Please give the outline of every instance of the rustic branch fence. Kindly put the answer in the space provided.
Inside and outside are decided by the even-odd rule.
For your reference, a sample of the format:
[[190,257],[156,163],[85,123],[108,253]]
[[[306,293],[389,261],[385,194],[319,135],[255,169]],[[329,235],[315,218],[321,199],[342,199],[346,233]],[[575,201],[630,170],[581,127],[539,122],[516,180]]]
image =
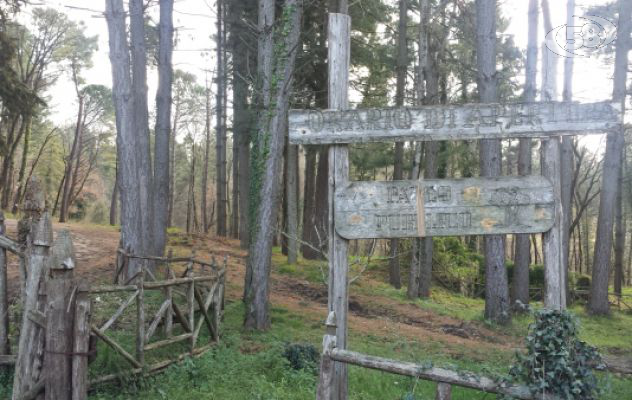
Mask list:
[[[154,257],[135,255],[118,250],[117,275],[131,259],[139,260],[142,269],[122,284],[91,286],[84,280],[74,276],[76,261],[71,237],[68,231],[59,232],[54,242],[50,215],[37,181],[31,181],[25,199],[24,216],[19,225],[19,243],[6,236],[4,217],[0,211],[0,366],[15,365],[12,400],[86,400],[89,387],[136,375],[153,374],[187,357],[201,355],[219,341],[224,305],[224,293],[227,258],[220,266],[214,259],[210,262],[197,259],[194,252],[188,257],[173,257],[172,252],[166,257]],[[19,257],[20,264],[22,317],[17,355],[10,355],[7,261],[8,251]],[[89,380],[88,365],[95,357],[99,339],[130,367],[120,368],[114,374],[95,375]],[[128,295],[111,315],[97,317],[93,314],[96,297],[108,294]],[[119,323],[126,309],[136,305],[132,324]],[[169,356],[163,357],[145,355],[178,343],[187,345],[169,349]],[[120,339],[125,336],[136,340],[133,349],[126,349],[126,343]],[[134,330],[113,333],[117,325]]]

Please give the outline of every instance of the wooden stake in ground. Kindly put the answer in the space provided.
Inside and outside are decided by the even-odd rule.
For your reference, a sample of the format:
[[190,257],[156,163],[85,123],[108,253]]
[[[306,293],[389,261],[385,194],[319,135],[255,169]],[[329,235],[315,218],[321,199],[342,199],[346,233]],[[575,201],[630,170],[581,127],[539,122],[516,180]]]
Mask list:
[[26,264],[29,272],[24,295],[23,313],[14,378],[12,399],[17,400],[34,387],[41,387],[41,372],[44,350],[44,329],[28,316],[32,313],[40,313],[44,310],[45,300],[40,294],[40,288],[48,270],[50,249],[52,242],[52,226],[49,212],[46,207],[44,195],[40,188],[39,182],[33,179],[29,185],[23,210],[26,216],[30,217],[30,230],[28,242],[29,249]]
[[46,351],[44,359],[45,400],[70,400],[72,396],[72,384],[71,380],[72,372],[73,329],[74,309],[71,305],[76,294],[73,279],[73,273],[75,265],[73,247],[69,232],[63,231],[54,244],[52,261],[50,268],[50,277],[46,284],[47,307],[46,312],[46,340],[45,345]]

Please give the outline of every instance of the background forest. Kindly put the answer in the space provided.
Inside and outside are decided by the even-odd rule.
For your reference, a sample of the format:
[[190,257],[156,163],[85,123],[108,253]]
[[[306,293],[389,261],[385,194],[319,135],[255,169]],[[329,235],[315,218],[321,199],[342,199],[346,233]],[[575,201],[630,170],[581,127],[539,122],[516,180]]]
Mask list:
[[[34,178],[41,182],[56,227],[71,227],[84,257],[87,249],[104,259],[110,254],[145,255],[156,261],[174,251],[226,256],[228,287],[223,343],[198,362],[190,360],[170,371],[162,385],[144,387],[142,380],[122,396],[113,388],[96,391],[95,398],[120,398],[132,393],[140,398],[188,398],[198,393],[224,398],[312,398],[318,352],[311,343],[320,341],[328,281],[328,263],[335,238],[328,237],[330,175],[336,149],[326,145],[291,145],[287,137],[289,109],[327,109],[331,104],[328,82],[328,13],[349,14],[352,22],[348,101],[351,108],[416,107],[473,103],[612,100],[629,109],[629,52],[632,45],[632,1],[530,0],[523,5],[487,0],[222,0],[200,2],[165,0],[106,0],[102,2],[0,0],[0,208],[11,222],[27,214],[25,199]],[[529,326],[528,304],[548,306],[545,269],[547,233],[349,241],[350,328],[354,347],[416,360],[421,357],[468,366],[478,372],[504,373],[520,338],[539,329],[555,340],[546,310],[536,314],[538,324]],[[560,264],[567,273],[565,302],[587,326],[581,338],[612,356],[626,357],[625,375],[632,369],[629,339],[632,266],[632,132],[625,122],[615,133],[544,140],[534,139],[352,144],[349,148],[349,180],[451,179],[511,175],[551,175],[551,153],[560,155],[562,219]],[[435,393],[415,380],[397,381],[350,369],[351,398],[417,398],[417,393]],[[549,33],[561,23],[574,27],[579,15],[599,15],[617,25],[617,40],[607,41],[607,27],[581,29],[568,49],[589,49],[589,57],[561,57],[553,53]],[[578,362],[588,378],[567,378],[576,384],[572,398],[590,399],[599,387],[613,399],[629,393],[629,379],[593,380],[592,364]],[[116,273],[119,285],[130,283],[152,268],[132,256]],[[230,379],[244,374],[256,377],[236,390]],[[93,260],[94,280],[103,280],[103,260]],[[97,364],[104,372],[116,369],[104,353]],[[510,374],[518,377],[527,361],[519,357]],[[574,319],[560,312],[569,331],[576,337]],[[173,389],[183,378],[191,382],[191,392]],[[216,367],[232,372],[223,380],[210,373]],[[293,365],[307,357],[311,369]],[[586,91],[591,81],[604,84]]]

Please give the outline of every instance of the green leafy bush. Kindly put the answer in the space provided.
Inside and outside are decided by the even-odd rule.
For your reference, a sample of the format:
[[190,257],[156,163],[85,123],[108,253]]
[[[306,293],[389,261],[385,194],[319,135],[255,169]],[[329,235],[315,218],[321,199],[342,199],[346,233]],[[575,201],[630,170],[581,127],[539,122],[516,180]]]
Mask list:
[[316,366],[319,359],[319,353],[313,345],[308,343],[294,343],[286,345],[283,355],[289,362],[291,367],[296,370],[300,370]]
[[517,354],[517,361],[510,371],[510,380],[514,382],[518,381],[527,385],[532,394],[546,393],[555,395],[564,400],[595,400],[598,393],[597,379],[593,371],[593,365],[601,363],[601,358],[596,349],[577,339],[578,327],[575,319],[569,312],[544,309],[535,312],[535,322],[530,325],[526,340],[527,354]]

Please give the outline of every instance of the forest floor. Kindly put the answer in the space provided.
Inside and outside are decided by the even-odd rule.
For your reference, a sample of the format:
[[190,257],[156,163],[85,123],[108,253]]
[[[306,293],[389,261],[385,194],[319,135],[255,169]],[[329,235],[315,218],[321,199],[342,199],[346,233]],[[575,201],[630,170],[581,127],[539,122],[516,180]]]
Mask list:
[[[286,258],[275,248],[271,278],[271,302],[272,328],[267,333],[251,333],[240,330],[243,314],[242,297],[246,254],[235,240],[199,235],[186,235],[175,231],[170,233],[169,247],[178,255],[186,255],[195,249],[198,259],[227,258],[226,310],[221,342],[218,348],[202,357],[171,368],[158,377],[128,382],[123,386],[104,386],[92,395],[97,399],[313,399],[317,377],[313,370],[295,371],[288,367],[282,352],[288,343],[310,343],[320,349],[327,309],[327,289],[323,282],[324,262],[300,260],[296,265],[287,265]],[[371,354],[499,376],[505,374],[513,361],[515,352],[520,351],[531,316],[517,316],[510,327],[495,326],[482,319],[483,301],[458,295],[441,288],[434,288],[430,299],[411,301],[405,298],[405,289],[395,289],[386,284],[386,262],[375,258],[350,287],[349,345],[351,349]],[[112,227],[70,223],[54,225],[54,230],[67,229],[71,231],[77,255],[76,275],[93,283],[112,283],[119,230]],[[589,317],[580,305],[573,308],[581,324],[583,338],[621,365],[632,363],[632,342],[628,333],[632,330],[632,314],[617,310],[609,317]],[[434,384],[353,367],[350,371],[350,399],[433,399]],[[604,391],[603,399],[632,399],[632,380],[613,374],[599,374]],[[454,389],[453,399],[485,399],[487,395],[464,389]],[[16,259],[10,262],[11,291],[16,294],[18,280]],[[15,220],[7,223],[9,236],[15,236]]]

